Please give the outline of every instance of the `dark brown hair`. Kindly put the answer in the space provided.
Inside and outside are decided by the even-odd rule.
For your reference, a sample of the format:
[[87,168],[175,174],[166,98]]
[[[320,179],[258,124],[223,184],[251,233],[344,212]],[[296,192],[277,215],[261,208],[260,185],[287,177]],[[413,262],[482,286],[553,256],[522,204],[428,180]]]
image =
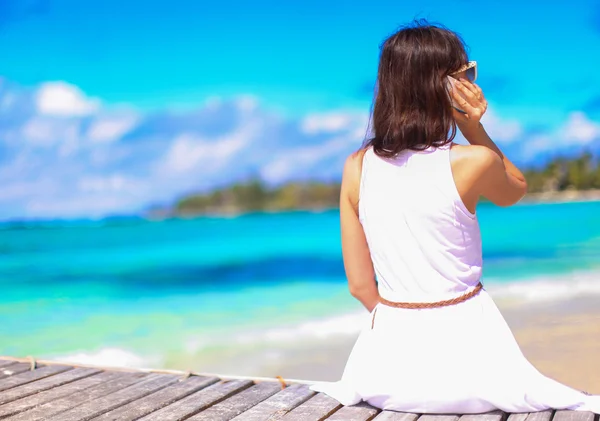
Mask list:
[[465,45],[459,35],[439,25],[429,24],[426,20],[420,19],[408,24],[386,39],[381,46],[377,80],[370,124],[370,137],[362,147],[373,146],[374,152],[381,157],[393,157],[405,149],[423,150],[431,146],[442,146],[452,141],[456,134],[456,124],[453,117],[451,104],[444,77],[456,71],[469,61]]

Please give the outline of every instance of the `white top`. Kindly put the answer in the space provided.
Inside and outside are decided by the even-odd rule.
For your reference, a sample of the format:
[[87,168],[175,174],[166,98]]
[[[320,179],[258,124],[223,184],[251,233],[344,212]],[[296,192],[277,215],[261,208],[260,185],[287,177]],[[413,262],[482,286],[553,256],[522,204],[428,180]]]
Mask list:
[[364,154],[361,177],[359,199],[359,219],[363,226],[373,262],[380,295],[392,301],[429,302],[453,298],[473,288],[480,281],[482,266],[482,252],[480,231],[477,217],[466,208],[460,197],[453,178],[450,162],[450,144],[440,147],[431,147],[423,151],[404,151],[395,159],[386,159],[375,155],[371,146]]

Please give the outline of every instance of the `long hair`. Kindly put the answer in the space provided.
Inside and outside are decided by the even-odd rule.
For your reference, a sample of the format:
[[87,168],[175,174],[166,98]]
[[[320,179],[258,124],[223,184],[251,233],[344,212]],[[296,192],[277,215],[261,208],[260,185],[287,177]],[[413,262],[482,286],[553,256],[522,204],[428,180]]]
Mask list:
[[367,138],[363,147],[372,146],[376,154],[382,157],[392,158],[404,150],[423,150],[431,146],[439,147],[452,141],[456,134],[456,124],[453,117],[452,108],[446,83],[446,76],[456,71],[468,61],[465,44],[459,35],[439,25],[433,25],[423,20],[416,20],[405,26],[385,40],[381,46],[379,65],[370,125],[370,139]]

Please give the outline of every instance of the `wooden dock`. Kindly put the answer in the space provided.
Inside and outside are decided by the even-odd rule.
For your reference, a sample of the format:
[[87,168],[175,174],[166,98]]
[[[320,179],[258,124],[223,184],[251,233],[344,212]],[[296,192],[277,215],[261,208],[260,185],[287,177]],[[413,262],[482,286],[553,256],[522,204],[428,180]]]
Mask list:
[[225,420],[248,421],[269,420],[304,421],[331,420],[356,421],[600,421],[597,415],[586,412],[551,410],[536,413],[506,414],[499,411],[478,415],[423,415],[380,410],[364,403],[351,406],[343,406],[329,396],[309,390],[308,382],[273,379],[227,378],[221,376],[162,370],[135,370],[88,366],[75,366],[54,362],[0,357],[0,420],[16,421],[137,420],[151,421],[206,420],[214,421]]

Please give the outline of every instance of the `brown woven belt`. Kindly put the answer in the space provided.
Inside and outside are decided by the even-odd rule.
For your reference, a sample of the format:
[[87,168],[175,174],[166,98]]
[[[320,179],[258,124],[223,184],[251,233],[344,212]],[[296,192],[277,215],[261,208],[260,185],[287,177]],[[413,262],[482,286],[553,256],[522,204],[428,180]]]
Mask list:
[[[457,304],[468,300],[478,294],[484,286],[479,282],[474,289],[464,294],[452,299],[434,302],[393,302],[379,296],[379,302],[387,306],[398,308],[413,309],[417,309],[438,308]],[[373,315],[372,324],[371,329],[374,325],[375,314],[377,309],[375,308]]]
[[381,297],[380,296],[379,302],[385,305],[398,308],[416,309],[433,308],[448,306],[460,303],[465,301],[471,298],[479,293],[483,286],[481,283],[478,283],[473,290],[469,291],[469,292],[455,298],[441,301],[433,302],[393,302]]

